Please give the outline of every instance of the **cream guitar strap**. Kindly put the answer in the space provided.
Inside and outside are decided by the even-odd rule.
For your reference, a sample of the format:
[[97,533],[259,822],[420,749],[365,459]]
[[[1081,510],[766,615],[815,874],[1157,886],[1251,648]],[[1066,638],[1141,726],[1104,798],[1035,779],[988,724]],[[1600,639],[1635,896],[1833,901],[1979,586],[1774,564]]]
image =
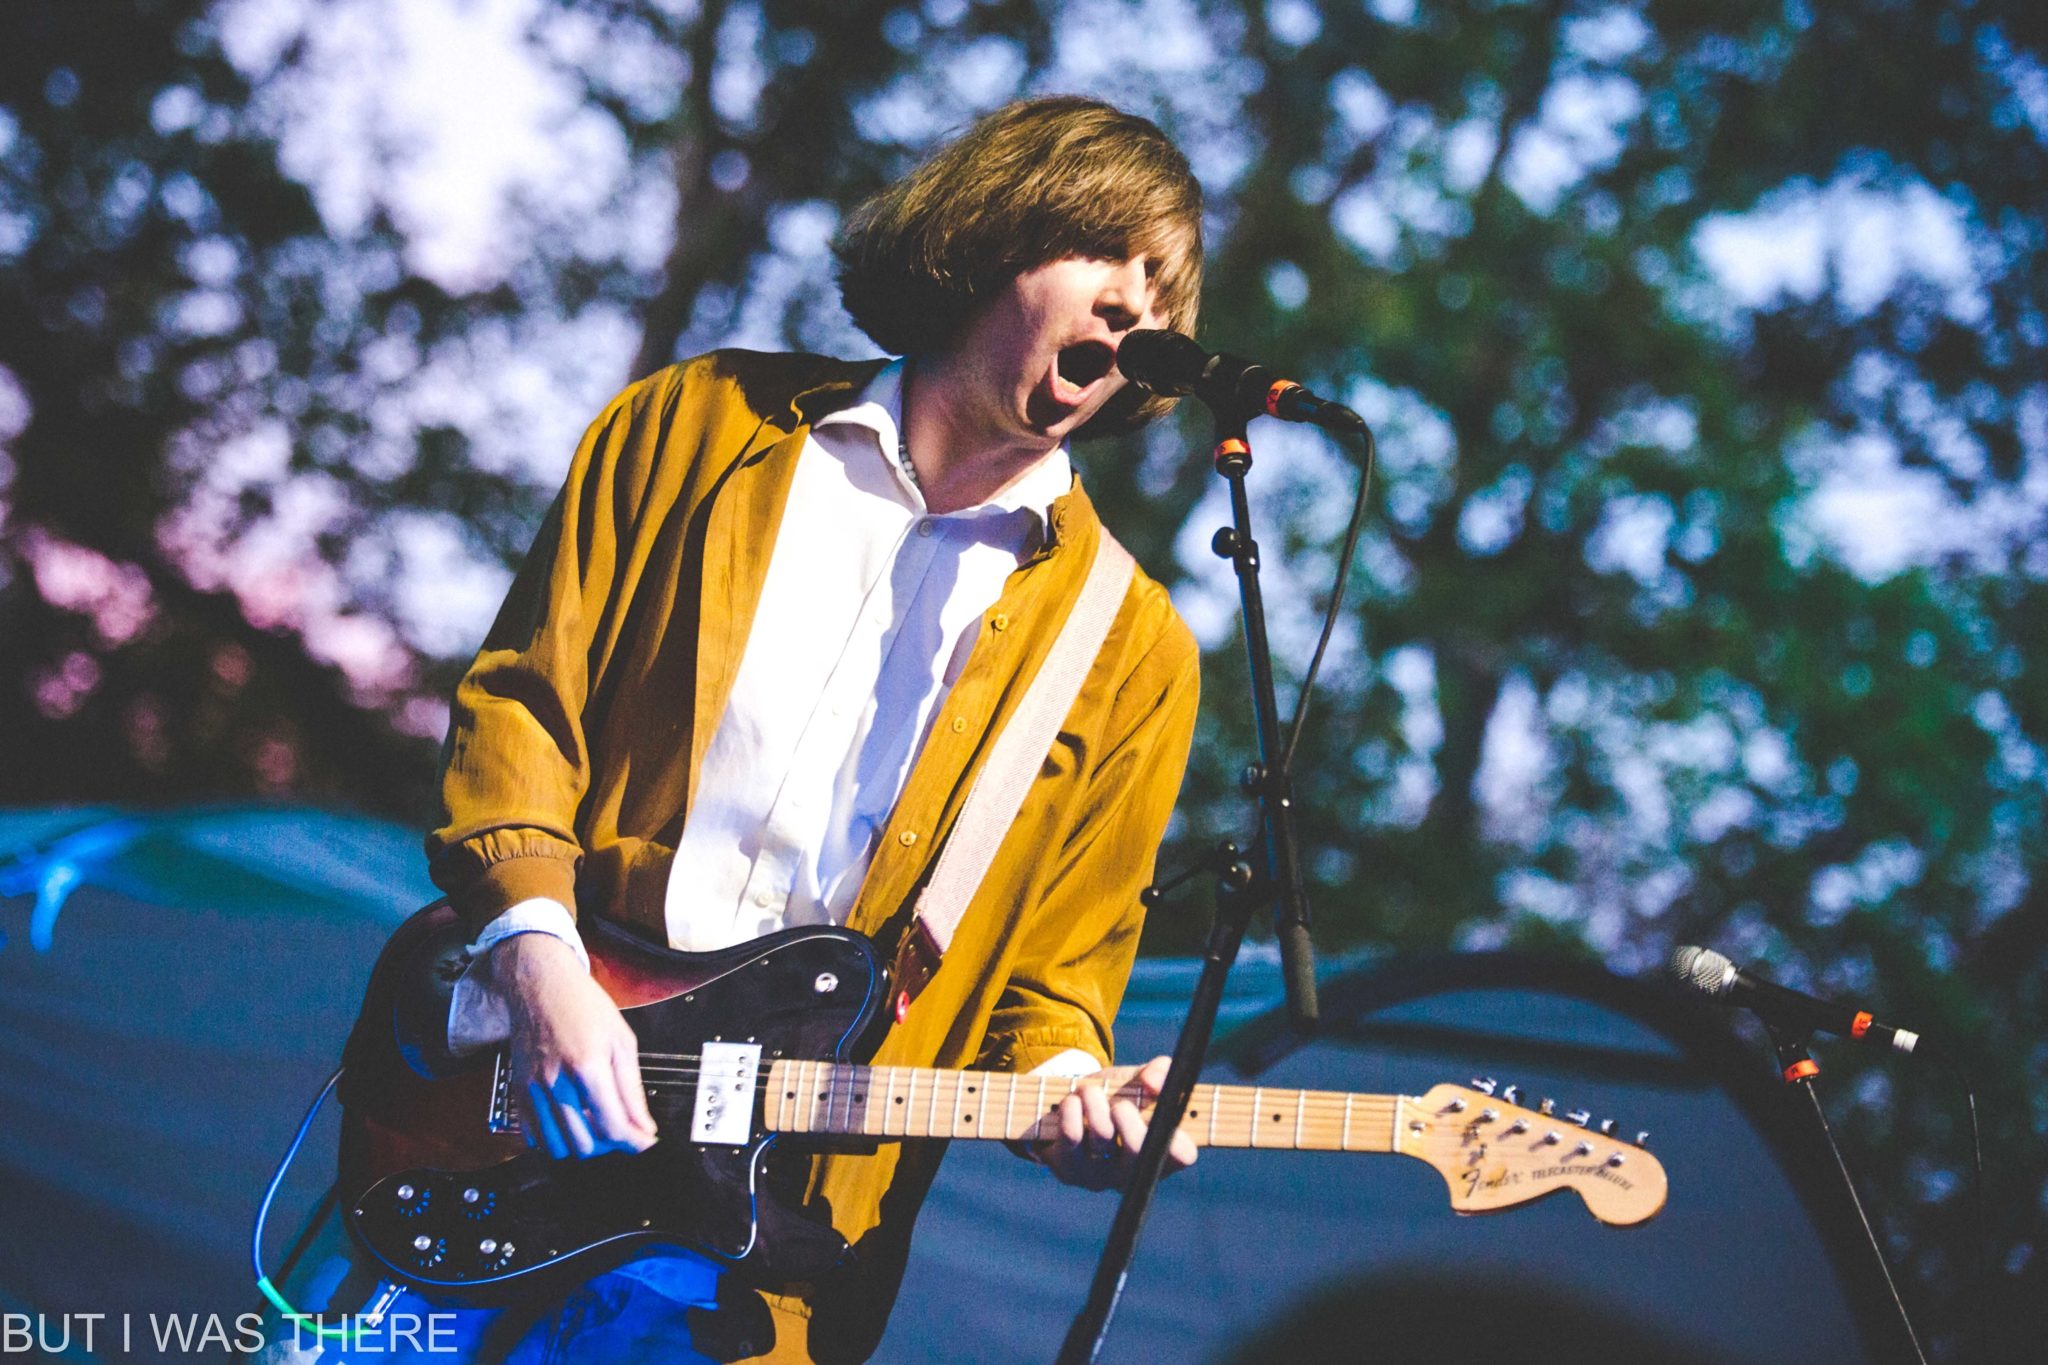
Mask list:
[[1079,693],[1125,597],[1136,565],[1129,553],[1104,529],[1080,595],[1019,705],[996,738],[987,760],[977,775],[930,878],[918,899],[915,920],[896,957],[896,1010],[899,1020],[936,970],[967,907],[992,862]]

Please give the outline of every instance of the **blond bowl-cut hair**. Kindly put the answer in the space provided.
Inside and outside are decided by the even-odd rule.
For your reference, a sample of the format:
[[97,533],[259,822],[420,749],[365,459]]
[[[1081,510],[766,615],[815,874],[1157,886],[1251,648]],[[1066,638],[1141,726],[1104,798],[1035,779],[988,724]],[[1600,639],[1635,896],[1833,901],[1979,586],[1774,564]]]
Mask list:
[[[942,350],[954,341],[978,309],[1026,270],[1069,257],[1150,260],[1160,316],[1176,331],[1193,332],[1202,280],[1201,192],[1185,157],[1152,122],[1087,97],[1059,96],[1015,101],[983,117],[908,174],[865,201],[851,215],[836,245],[843,302],[855,323],[886,352],[915,356]],[[1086,437],[1132,430],[1171,408],[1172,402],[1128,386],[1077,434]]]

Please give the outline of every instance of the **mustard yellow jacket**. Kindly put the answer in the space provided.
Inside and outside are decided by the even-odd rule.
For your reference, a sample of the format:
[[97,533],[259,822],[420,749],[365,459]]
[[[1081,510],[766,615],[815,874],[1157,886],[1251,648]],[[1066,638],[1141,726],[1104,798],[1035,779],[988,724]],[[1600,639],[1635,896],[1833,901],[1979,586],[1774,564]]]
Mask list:
[[[733,685],[802,443],[814,418],[854,400],[879,364],[724,350],[671,367],[627,388],[588,428],[557,499],[476,660],[457,688],[444,760],[442,825],[427,838],[432,876],[475,927],[529,895],[546,895],[664,942],[664,885],[707,748]],[[1198,704],[1197,646],[1162,588],[1140,572],[1044,765],[935,977],[875,1054],[877,1063],[1026,1070],[1072,1046],[1112,1057],[1111,1025],[1138,942],[1142,890],[1182,778]],[[1077,595],[1102,527],[1078,483],[1052,506],[1046,543],[1010,576],[906,781],[848,922],[892,950],[989,745],[1023,693]],[[843,1275],[770,1299],[778,1327],[775,1359],[862,1360],[878,1341],[902,1274],[912,1223],[943,1150],[924,1141],[814,1159],[809,1191],[856,1250]]]

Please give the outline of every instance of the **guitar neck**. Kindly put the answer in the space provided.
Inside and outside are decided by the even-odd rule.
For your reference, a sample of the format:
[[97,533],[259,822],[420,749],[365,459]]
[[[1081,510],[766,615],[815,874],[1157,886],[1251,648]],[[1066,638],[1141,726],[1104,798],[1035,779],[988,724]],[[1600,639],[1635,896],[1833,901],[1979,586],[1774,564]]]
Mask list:
[[[1058,1104],[1078,1085],[1074,1077],[782,1060],[770,1067],[765,1096],[766,1128],[777,1132],[848,1136],[1012,1140],[1036,1140],[1056,1136]],[[1397,1150],[1396,1127],[1405,1097],[1249,1086],[1196,1085],[1182,1127],[1201,1146],[1387,1153]],[[1136,1067],[1111,1070],[1116,1096],[1131,1099],[1147,1112],[1153,1106],[1135,1081]]]

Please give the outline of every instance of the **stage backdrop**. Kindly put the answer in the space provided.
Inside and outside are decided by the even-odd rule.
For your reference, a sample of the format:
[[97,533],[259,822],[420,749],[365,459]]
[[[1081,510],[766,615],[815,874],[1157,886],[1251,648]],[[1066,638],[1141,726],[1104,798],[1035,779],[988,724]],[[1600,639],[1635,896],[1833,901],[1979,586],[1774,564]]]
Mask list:
[[[1882,1360],[1883,1340],[1858,1340],[1868,1281],[1841,1245],[1838,1206],[1799,1199],[1813,1156],[1782,1121],[1766,1064],[1656,987],[1617,981],[1591,969],[1482,956],[1420,963],[1341,963],[1325,981],[1326,1036],[1295,1047],[1277,1025],[1277,980],[1269,963],[1240,964],[1210,1080],[1412,1094],[1483,1073],[1651,1133],[1672,1189],[1667,1210],[1639,1229],[1600,1227],[1569,1194],[1482,1219],[1453,1216],[1439,1175],[1405,1157],[1213,1151],[1162,1190],[1105,1358],[1112,1361],[1630,1359],[1674,1361]],[[247,1239],[259,1191],[331,1067],[371,959],[392,925],[433,896],[411,831],[314,809],[236,808],[149,813],[96,810],[0,811],[0,1306],[56,1330],[67,1313],[133,1322],[127,1352],[100,1327],[98,1359],[186,1358],[155,1347],[150,1329],[172,1315],[237,1314],[255,1306]],[[1006,1362],[1049,1359],[1083,1296],[1114,1200],[1065,1189],[997,1145],[956,1143],[924,1214],[906,1287],[880,1360]],[[1191,962],[1141,962],[1117,1031],[1123,1060],[1166,1049],[1195,973]],[[325,1186],[334,1126],[328,1114],[280,1198],[269,1243],[272,1259]]]

